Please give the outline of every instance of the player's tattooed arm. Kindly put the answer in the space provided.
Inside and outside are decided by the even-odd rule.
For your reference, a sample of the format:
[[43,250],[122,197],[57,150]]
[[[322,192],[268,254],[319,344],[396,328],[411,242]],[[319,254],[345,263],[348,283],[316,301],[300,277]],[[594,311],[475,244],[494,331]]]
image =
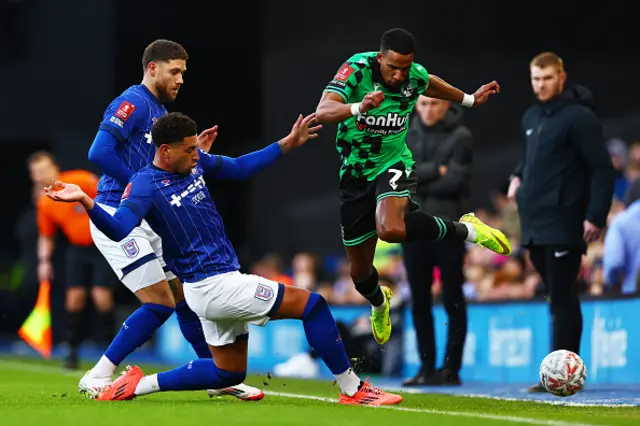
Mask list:
[[469,107],[484,104],[491,95],[499,93],[501,87],[494,81],[482,86],[472,95],[465,94],[464,92],[448,83],[442,79],[432,74],[429,78],[429,84],[427,88],[423,93],[426,96],[434,98],[457,102]]
[[344,99],[339,94],[332,92],[324,92],[316,111],[316,120],[321,123],[328,124],[334,124],[345,120],[353,115],[351,112],[351,105],[345,103]]
[[344,98],[338,94],[333,92],[324,92],[316,111],[316,119],[319,123],[328,124],[333,124],[341,122],[355,115],[366,113],[378,107],[384,99],[384,95],[382,91],[367,93],[361,102],[357,103],[345,104]]
[[461,103],[464,96],[464,92],[448,83],[442,79],[432,74],[429,77],[429,84],[423,94],[428,97]]

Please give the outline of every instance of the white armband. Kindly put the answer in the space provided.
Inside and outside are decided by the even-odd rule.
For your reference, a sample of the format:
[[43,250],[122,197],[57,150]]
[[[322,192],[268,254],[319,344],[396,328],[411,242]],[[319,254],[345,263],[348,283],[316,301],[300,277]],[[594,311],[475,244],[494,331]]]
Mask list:
[[355,116],[359,114],[360,114],[360,107],[361,103],[352,103],[350,109],[352,115]]
[[472,107],[474,104],[475,99],[473,95],[465,94],[464,93],[463,101],[462,99],[461,105],[467,107]]

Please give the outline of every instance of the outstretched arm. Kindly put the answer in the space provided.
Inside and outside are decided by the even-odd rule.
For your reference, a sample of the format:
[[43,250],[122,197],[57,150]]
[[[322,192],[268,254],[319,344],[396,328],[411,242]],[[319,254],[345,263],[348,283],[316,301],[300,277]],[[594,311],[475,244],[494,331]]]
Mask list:
[[466,94],[459,89],[451,85],[442,79],[434,75],[429,75],[429,84],[423,94],[428,97],[446,100],[456,102],[468,107],[485,104],[489,96],[499,93],[501,87],[494,81],[482,86],[472,95]]
[[[107,237],[116,242],[122,240],[133,231],[134,228],[140,224],[140,219],[132,209],[125,205],[121,205],[113,216],[94,203],[88,196],[86,200],[81,202],[95,226],[103,232]],[[87,210],[89,202],[94,206]]]
[[[140,214],[145,215],[149,209],[150,203],[139,203],[136,209],[127,204],[127,199],[117,210],[113,217],[98,205],[86,194],[81,190],[79,186],[58,181],[52,186],[45,188],[45,194],[50,198],[56,201],[65,202],[78,202],[84,207],[95,226],[99,229],[109,238],[114,241],[120,241],[126,237],[140,222]],[[128,187],[125,193],[130,190]]]
[[200,151],[201,163],[206,177],[210,177],[218,179],[240,180],[245,179],[262,170],[290,151],[303,145],[307,140],[317,138],[317,133],[322,126],[309,127],[316,119],[316,114],[311,114],[303,119],[302,115],[299,116],[292,129],[291,133],[279,141],[272,144],[261,150],[250,153],[237,158],[232,158],[224,156],[212,155]]

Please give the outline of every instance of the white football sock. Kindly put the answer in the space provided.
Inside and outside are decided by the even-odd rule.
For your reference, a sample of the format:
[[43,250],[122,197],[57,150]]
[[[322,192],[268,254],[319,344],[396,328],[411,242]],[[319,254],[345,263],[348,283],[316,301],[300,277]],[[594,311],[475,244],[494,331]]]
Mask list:
[[352,368],[349,368],[348,370],[342,373],[335,375],[336,380],[341,390],[342,394],[349,396],[353,396],[358,391],[361,381],[359,377],[353,372]]
[[135,393],[136,396],[141,396],[146,395],[160,391],[160,387],[159,389],[157,374],[153,374],[151,375],[145,376],[141,379],[136,388]]
[[468,230],[468,235],[465,240],[465,241],[474,243],[473,242],[477,239],[477,234],[475,228],[472,223],[462,222],[467,228]]
[[104,354],[97,363],[92,369],[90,375],[97,378],[111,378],[115,372],[118,367],[110,361]]

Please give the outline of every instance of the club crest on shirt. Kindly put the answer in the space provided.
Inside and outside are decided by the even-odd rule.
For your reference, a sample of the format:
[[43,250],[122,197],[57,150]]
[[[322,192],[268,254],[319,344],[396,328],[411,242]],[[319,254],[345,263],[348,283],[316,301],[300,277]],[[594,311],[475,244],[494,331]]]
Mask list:
[[413,94],[413,90],[414,90],[411,84],[411,82],[408,82],[403,86],[402,91],[403,96],[408,97],[409,97]]
[[166,179],[162,181],[162,184],[165,186],[169,185],[170,181],[169,179]]
[[261,300],[267,301],[273,298],[274,294],[272,288],[264,284],[258,284],[254,297]]
[[139,248],[135,240],[136,239],[132,239],[127,241],[121,246],[127,257],[135,257],[137,256],[139,252]]

